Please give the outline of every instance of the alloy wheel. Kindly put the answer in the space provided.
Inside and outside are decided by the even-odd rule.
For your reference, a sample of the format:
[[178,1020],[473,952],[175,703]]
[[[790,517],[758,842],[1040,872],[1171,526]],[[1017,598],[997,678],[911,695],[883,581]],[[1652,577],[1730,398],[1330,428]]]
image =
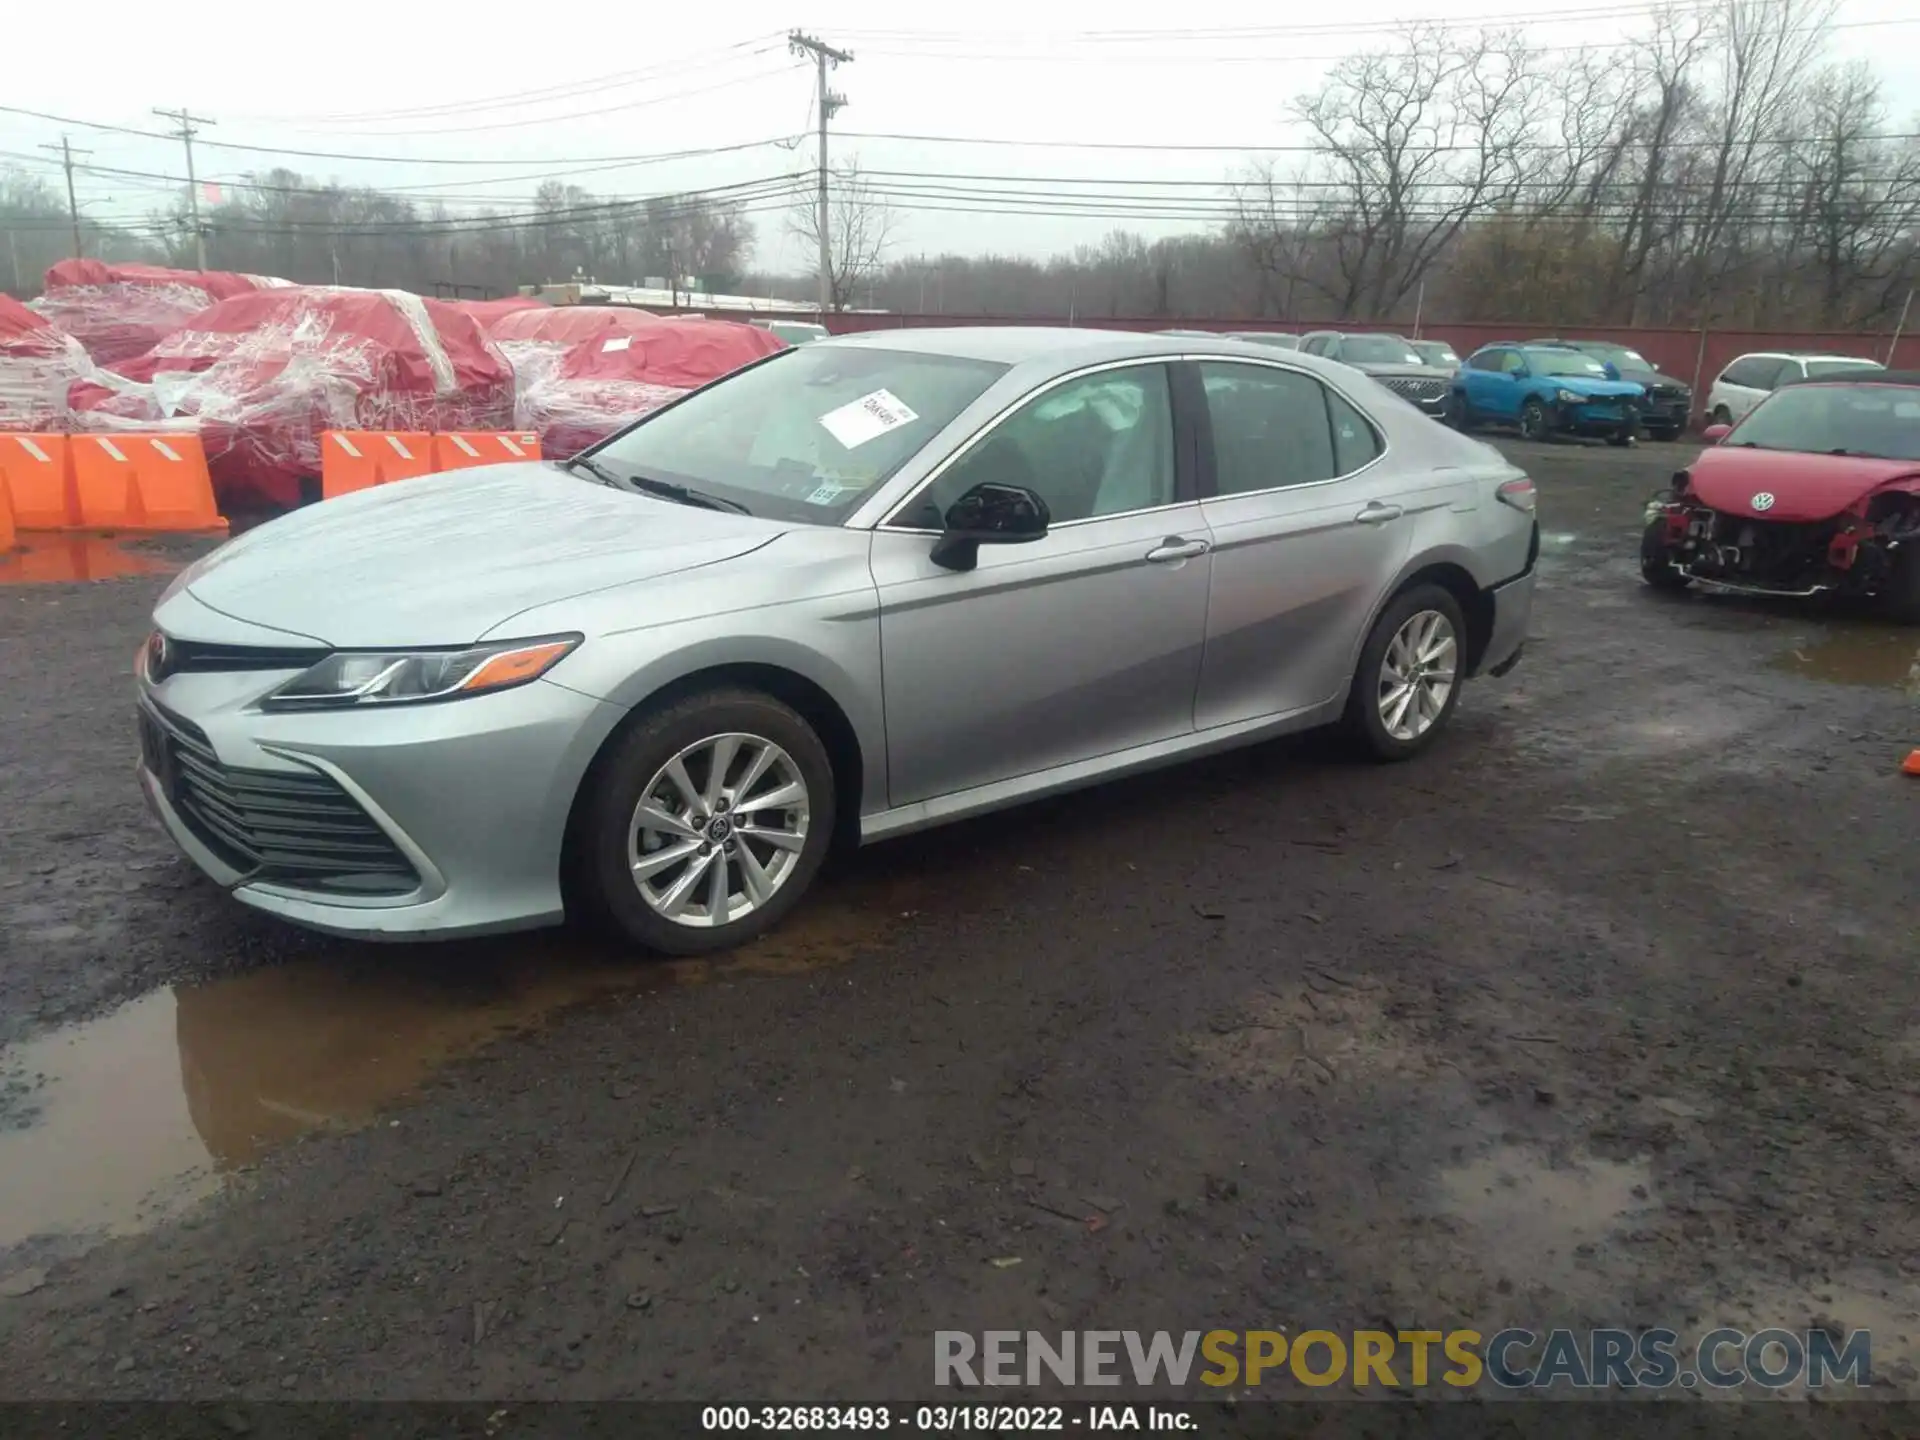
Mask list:
[[761,736],[735,732],[706,737],[686,747],[662,765],[644,789],[628,827],[628,861],[635,886],[648,907],[664,919],[692,928],[716,927],[741,920],[767,904],[792,875],[806,843],[811,815],[809,788],[798,764],[784,748]]
[[1530,403],[1523,407],[1520,416],[1520,432],[1523,439],[1538,440],[1544,437],[1545,429],[1545,412],[1535,403]]
[[1456,678],[1458,646],[1453,623],[1438,610],[1417,611],[1399,627],[1386,649],[1380,670],[1377,701],[1381,722],[1389,737],[1402,742],[1414,741],[1426,733],[1444,712]]

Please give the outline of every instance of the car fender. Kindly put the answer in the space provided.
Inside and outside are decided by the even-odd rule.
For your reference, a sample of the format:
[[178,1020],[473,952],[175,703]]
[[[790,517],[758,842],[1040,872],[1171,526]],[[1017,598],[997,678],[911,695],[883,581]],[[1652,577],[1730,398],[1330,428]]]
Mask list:
[[[591,666],[555,679],[603,701],[610,713],[609,730],[651,698],[702,673],[729,667],[764,666],[799,676],[826,695],[846,719],[861,750],[861,794],[872,798],[886,796],[884,713],[879,700],[881,680],[878,622],[869,592],[858,616],[822,614],[822,601],[794,602],[726,615],[724,631],[699,618],[599,638]],[[838,645],[832,654],[800,632],[835,633]]]
[[1464,571],[1476,586],[1483,591],[1503,577],[1491,577],[1483,560],[1472,549],[1450,542],[1412,549],[1393,579],[1376,598],[1364,626],[1360,627],[1350,650],[1348,673],[1356,671],[1361,651],[1385,609],[1415,575],[1438,566],[1449,565]]

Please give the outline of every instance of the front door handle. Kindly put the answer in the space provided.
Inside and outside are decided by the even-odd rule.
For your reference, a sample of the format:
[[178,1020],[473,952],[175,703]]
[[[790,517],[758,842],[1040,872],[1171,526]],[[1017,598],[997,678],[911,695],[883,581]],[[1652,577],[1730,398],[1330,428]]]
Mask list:
[[1358,523],[1373,525],[1383,524],[1401,517],[1404,513],[1403,507],[1397,505],[1383,504],[1379,502],[1370,502],[1354,517]]
[[1212,548],[1209,541],[1202,539],[1188,539],[1177,535],[1167,537],[1144,557],[1150,563],[1170,563],[1198,557],[1207,553]]

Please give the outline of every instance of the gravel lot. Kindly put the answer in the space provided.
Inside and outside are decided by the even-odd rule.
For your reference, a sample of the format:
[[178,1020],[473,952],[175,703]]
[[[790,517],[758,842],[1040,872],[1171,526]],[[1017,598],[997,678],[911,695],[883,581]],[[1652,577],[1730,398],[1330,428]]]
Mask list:
[[15,1397],[906,1399],[930,1391],[933,1329],[1429,1328],[1620,1324],[1870,1327],[1884,1395],[1920,1393],[1920,987],[1914,782],[1896,773],[1920,726],[1907,678],[1920,637],[1862,618],[1646,591],[1631,564],[1641,501],[1691,450],[1511,445],[1539,482],[1546,544],[1530,649],[1510,678],[1470,686],[1449,738],[1411,767],[1367,768],[1309,736],[864,852],[780,935],[726,961],[640,966],[562,934],[420,949],[369,949],[290,931],[231,904],[190,872],[144,817],[132,781],[128,667],[161,577],[0,589],[0,1120],[0,1361]]

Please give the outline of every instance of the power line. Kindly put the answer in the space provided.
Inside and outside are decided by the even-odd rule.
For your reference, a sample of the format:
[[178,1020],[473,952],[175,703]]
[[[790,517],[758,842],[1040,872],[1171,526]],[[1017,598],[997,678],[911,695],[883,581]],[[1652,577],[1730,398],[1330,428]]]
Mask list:
[[[1252,143],[1225,144],[1219,143],[1193,144],[1158,142],[1069,141],[878,132],[840,132],[846,139],[931,144],[993,147],[1134,152],[1264,154],[1320,154],[1328,147],[1314,143],[1275,145]],[[1677,151],[1720,148],[1719,140],[1704,141],[1634,142],[1605,147],[1610,151],[1616,149],[1642,150],[1656,148]],[[1794,147],[1825,142],[1832,137],[1783,137],[1753,140],[1754,145]],[[1521,142],[1499,147],[1508,151],[1564,153],[1570,146],[1548,142]],[[1469,144],[1447,145],[1414,145],[1407,147],[1420,153],[1474,153],[1482,147]],[[1920,141],[1920,131],[1855,137],[1861,143]]]

